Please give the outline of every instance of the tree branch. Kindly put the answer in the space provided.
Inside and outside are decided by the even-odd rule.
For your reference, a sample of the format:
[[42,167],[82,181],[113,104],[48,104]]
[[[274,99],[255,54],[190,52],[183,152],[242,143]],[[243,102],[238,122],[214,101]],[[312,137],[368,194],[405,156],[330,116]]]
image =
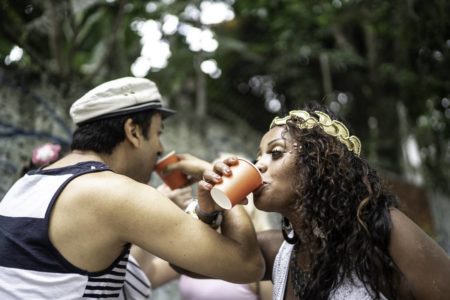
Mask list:
[[[113,24],[111,31],[112,34],[108,38],[106,42],[106,49],[113,49],[113,44],[117,41],[119,32],[119,28],[120,28],[123,20],[124,12],[124,7],[127,1],[125,0],[120,0],[118,9],[116,17],[114,18],[115,22]],[[90,75],[85,77],[83,81],[86,82],[91,82],[93,78],[97,75],[106,63],[111,57],[111,51],[106,51],[98,64],[96,68]]]

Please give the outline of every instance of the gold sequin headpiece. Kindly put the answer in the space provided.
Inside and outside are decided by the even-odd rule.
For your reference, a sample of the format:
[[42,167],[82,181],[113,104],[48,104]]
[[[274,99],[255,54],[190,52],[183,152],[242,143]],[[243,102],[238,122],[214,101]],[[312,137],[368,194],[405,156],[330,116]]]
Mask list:
[[285,125],[287,121],[293,117],[297,117],[305,121],[299,127],[301,128],[310,129],[317,125],[319,126],[328,134],[335,137],[349,149],[347,150],[354,152],[358,156],[360,155],[361,147],[361,143],[359,139],[354,135],[350,136],[349,130],[342,122],[335,120],[331,119],[329,115],[323,112],[319,111],[314,112],[319,116],[319,120],[309,114],[308,112],[301,110],[293,110],[295,111],[290,111],[288,115],[282,118],[278,117],[275,117],[270,126],[270,130],[275,126]]

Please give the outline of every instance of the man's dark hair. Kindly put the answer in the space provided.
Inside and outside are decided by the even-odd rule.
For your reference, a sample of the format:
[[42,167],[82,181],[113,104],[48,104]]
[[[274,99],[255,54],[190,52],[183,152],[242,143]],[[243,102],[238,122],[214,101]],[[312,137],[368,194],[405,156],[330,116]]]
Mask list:
[[73,137],[71,147],[72,150],[93,151],[98,153],[111,154],[116,146],[125,139],[124,125],[127,119],[131,118],[134,123],[140,126],[141,132],[146,139],[150,128],[151,117],[156,112],[153,110],[146,110],[138,112],[94,121],[85,123],[78,126],[73,134]]

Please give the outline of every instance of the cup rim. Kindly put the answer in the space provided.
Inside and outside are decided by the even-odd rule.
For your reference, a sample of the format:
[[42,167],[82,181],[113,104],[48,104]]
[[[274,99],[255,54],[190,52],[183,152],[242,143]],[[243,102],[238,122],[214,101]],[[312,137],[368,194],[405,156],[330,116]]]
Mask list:
[[242,160],[248,163],[255,169],[256,169],[256,170],[262,179],[262,173],[260,171],[256,166],[256,165],[249,160],[247,159],[242,157],[238,157],[238,160]]
[[159,159],[156,163],[156,165],[162,162],[166,159],[175,154],[177,153],[175,152],[177,151],[173,150],[171,151],[163,157]]
[[[225,192],[216,187],[213,187],[210,192],[213,199],[215,203],[224,209],[231,209],[233,205],[230,199],[226,194]],[[216,195],[220,197],[217,200],[215,196]]]

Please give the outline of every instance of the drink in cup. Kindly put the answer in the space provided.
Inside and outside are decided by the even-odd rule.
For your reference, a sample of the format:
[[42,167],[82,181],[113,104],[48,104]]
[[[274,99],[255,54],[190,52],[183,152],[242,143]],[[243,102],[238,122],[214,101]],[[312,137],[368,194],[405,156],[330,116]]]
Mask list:
[[232,176],[222,176],[222,182],[215,185],[211,191],[211,195],[217,205],[225,209],[229,209],[245,200],[247,195],[248,195],[262,185],[262,177],[260,172],[256,166],[246,159],[238,158],[238,164],[230,166],[232,172]]
[[155,170],[167,186],[168,185],[172,190],[176,189],[181,188],[188,185],[188,179],[186,175],[182,172],[178,170],[173,171],[166,173],[162,172],[165,167],[171,164],[175,163],[179,161],[179,159],[174,151],[172,151],[162,158],[156,163]]

